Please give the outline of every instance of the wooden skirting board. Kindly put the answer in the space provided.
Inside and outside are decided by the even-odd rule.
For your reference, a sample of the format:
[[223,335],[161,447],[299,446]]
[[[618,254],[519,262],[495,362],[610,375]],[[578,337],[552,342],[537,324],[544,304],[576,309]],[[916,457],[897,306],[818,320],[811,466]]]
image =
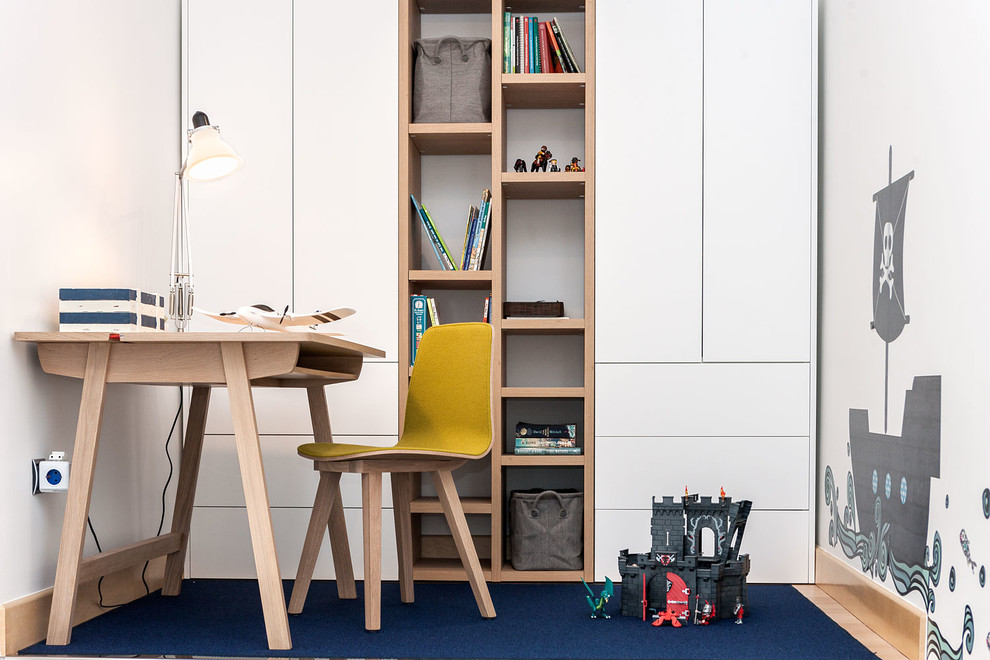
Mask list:
[[867,626],[911,660],[922,660],[924,656],[927,619],[925,612],[848,565],[840,559],[817,546],[815,577],[816,585]]
[[[47,589],[0,605],[0,657],[15,655],[21,649],[44,640],[47,632],[53,589]],[[103,600],[105,604],[123,604],[137,599],[145,595],[145,588],[141,578],[143,565],[134,566],[106,575],[102,585]],[[113,609],[99,606],[98,578],[81,584],[79,590],[73,625],[89,620]],[[161,557],[150,562],[145,577],[151,591],[160,590],[163,578],[165,559]]]

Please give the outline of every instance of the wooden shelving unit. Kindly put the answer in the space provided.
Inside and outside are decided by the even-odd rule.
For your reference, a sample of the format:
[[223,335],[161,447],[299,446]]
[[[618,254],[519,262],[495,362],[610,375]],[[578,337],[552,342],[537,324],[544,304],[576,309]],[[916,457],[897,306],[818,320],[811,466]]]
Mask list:
[[[491,454],[491,484],[487,496],[462,498],[466,512],[474,523],[474,537],[487,579],[494,581],[570,581],[594,577],[594,164],[594,59],[594,0],[519,0],[506,7],[506,0],[399,0],[400,75],[399,80],[399,364],[410,364],[410,295],[421,293],[454,296],[478,295],[477,316],[440,319],[447,322],[480,320],[481,302],[490,291],[496,346],[496,441]],[[513,245],[510,235],[510,200],[544,200],[580,206],[565,228],[583,249],[583,300],[564,310],[571,319],[503,319],[500,313],[506,296]],[[483,271],[439,271],[409,199],[410,192],[429,208],[431,199],[424,199],[424,182],[430,180],[427,159],[437,156],[490,156],[491,179],[483,185],[493,191],[489,257]],[[414,45],[416,38],[445,35],[459,14],[469,27],[490,22],[490,34],[459,34],[492,38],[492,102],[491,123],[411,124]],[[578,477],[584,496],[583,569],[572,571],[517,571],[512,568],[508,550],[508,488],[519,481],[514,472],[543,474],[559,470]],[[577,54],[584,74],[502,74],[503,15],[507,9],[515,15],[538,15],[543,19],[567,13],[583,18],[582,53]],[[517,110],[549,111],[548,122],[554,110],[583,111],[583,172],[514,172],[509,151],[509,114]],[[517,406],[564,406],[566,419],[541,420],[578,422],[582,456],[514,456],[512,452],[513,409]],[[513,360],[506,341],[552,341],[555,336],[580,345],[581,383],[544,386],[508,382]],[[412,502],[418,546],[414,559],[415,579],[464,579],[451,537],[423,531],[423,519],[442,513],[436,498],[420,496]],[[399,404],[403,411],[411,370],[400,367]],[[465,192],[465,207],[480,195],[480,189]],[[578,409],[579,419],[570,418]]]

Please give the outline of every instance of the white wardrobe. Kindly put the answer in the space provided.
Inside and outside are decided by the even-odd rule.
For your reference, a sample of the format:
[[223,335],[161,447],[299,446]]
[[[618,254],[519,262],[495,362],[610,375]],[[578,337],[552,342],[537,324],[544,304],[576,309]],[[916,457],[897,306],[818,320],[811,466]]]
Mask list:
[[692,492],[754,501],[742,548],[752,556],[751,582],[808,582],[814,579],[816,287],[817,283],[817,3],[813,0],[614,0],[598,5],[596,312],[596,578],[617,577],[617,551],[646,552],[650,547],[651,497]]
[[[187,0],[183,6],[183,116],[187,123],[195,110],[203,110],[244,160],[243,168],[223,181],[190,185],[189,204],[196,305],[217,312],[257,303],[306,311],[349,305],[359,313],[334,325],[349,338],[386,350],[386,359],[367,361],[359,381],[326,388],[333,432],[339,441],[389,445],[397,440],[397,241],[395,215],[397,152],[397,5],[391,0],[346,4],[309,0]],[[213,392],[191,532],[186,575],[193,577],[255,577],[255,570],[225,389]],[[254,390],[280,568],[284,578],[294,577],[318,480],[310,462],[296,456],[296,446],[312,439],[305,390]],[[344,477],[342,487],[355,571],[362,575],[360,481]],[[360,24],[374,15],[375,48],[368,48],[367,30],[340,30],[341,23]],[[317,578],[334,576],[328,546],[318,560]],[[201,316],[194,318],[193,330],[226,330],[231,328]],[[387,550],[383,564],[386,579],[397,569]],[[384,516],[384,537],[389,539],[391,515]]]

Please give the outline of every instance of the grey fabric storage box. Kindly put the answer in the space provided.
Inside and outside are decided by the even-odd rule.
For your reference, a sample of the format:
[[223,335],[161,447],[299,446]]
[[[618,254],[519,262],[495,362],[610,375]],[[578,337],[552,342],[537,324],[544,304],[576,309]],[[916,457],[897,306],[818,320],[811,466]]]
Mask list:
[[512,567],[517,570],[577,570],[583,568],[582,536],[583,522],[583,493],[569,489],[549,490],[532,489],[525,491],[513,491],[510,498],[510,545]]
[[464,38],[453,36],[415,40],[415,56],[413,90],[413,110],[412,119],[413,123],[489,122],[491,118],[491,40],[483,38]]

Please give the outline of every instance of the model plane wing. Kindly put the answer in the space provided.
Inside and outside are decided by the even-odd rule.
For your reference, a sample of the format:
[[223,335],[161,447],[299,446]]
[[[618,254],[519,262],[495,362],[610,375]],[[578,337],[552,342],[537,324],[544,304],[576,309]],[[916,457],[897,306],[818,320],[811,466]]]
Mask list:
[[[356,310],[349,308],[339,308],[323,312],[317,311],[306,315],[286,314],[283,324],[292,326],[322,324],[336,321],[354,314]],[[276,312],[275,317],[279,316]]]
[[237,314],[237,312],[227,312],[217,313],[208,311],[194,306],[194,311],[219,321],[241,325],[250,325],[250,323],[245,319]]

